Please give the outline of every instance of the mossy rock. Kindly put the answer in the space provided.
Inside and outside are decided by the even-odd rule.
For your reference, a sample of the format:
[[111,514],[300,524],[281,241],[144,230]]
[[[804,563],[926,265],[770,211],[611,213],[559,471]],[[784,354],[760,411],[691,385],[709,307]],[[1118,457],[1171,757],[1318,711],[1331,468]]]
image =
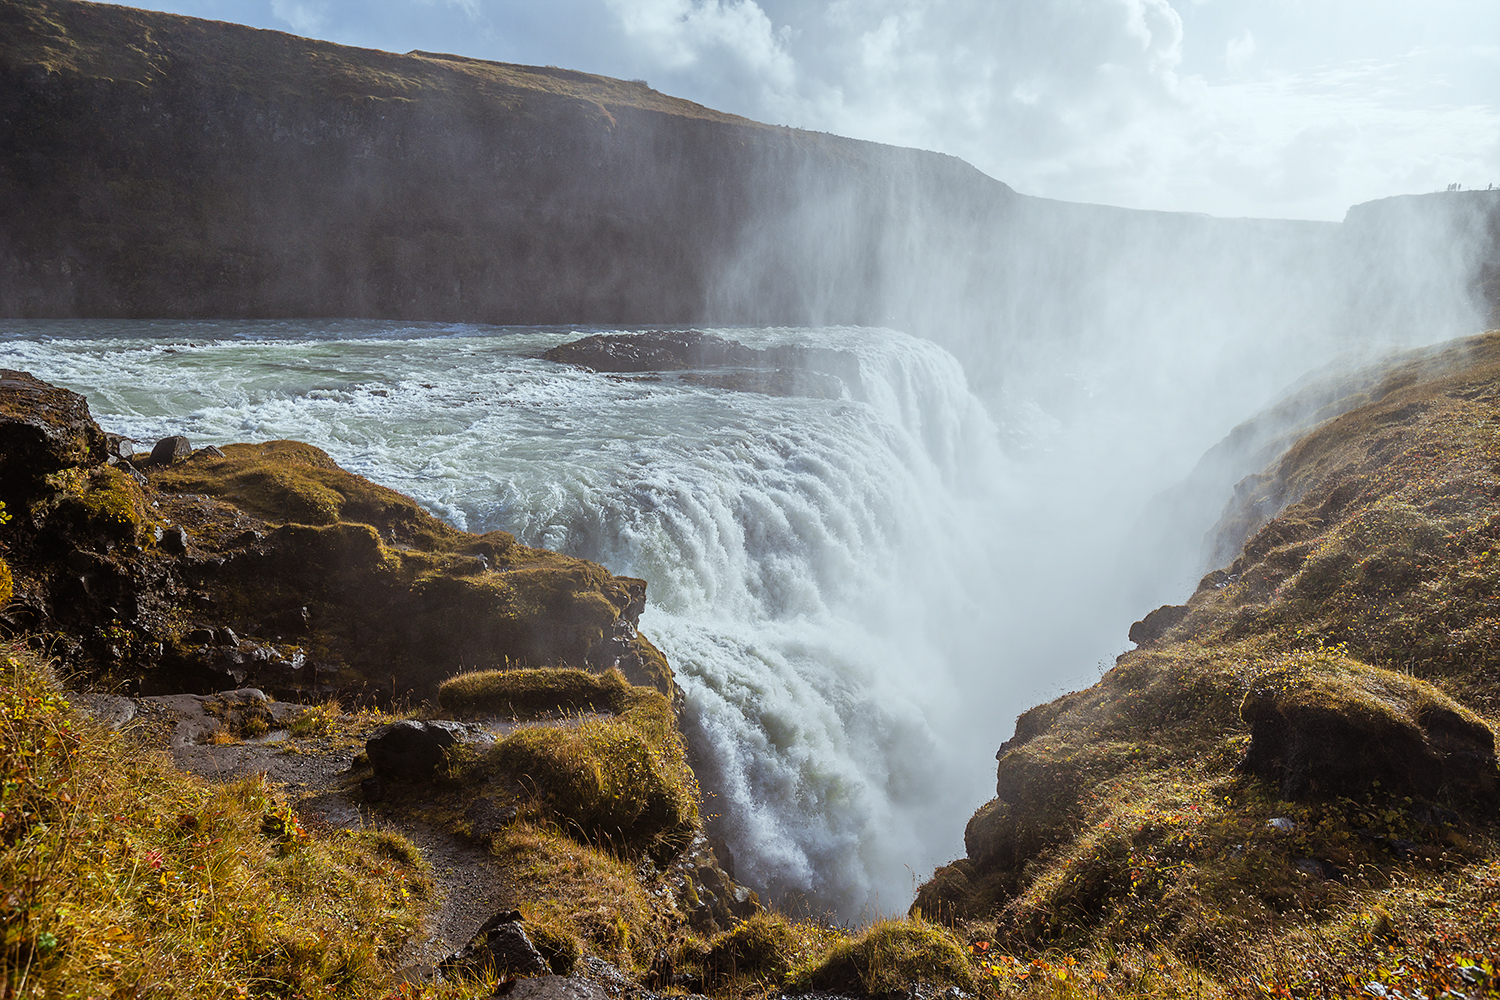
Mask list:
[[590,718],[573,727],[538,727],[519,730],[504,738],[491,752],[491,763],[539,791],[552,812],[591,842],[644,846],[659,840],[679,847],[696,827],[697,811],[689,772],[660,756],[642,733],[622,720]]
[[1275,784],[1287,799],[1365,796],[1376,790],[1399,796],[1412,795],[1458,802],[1494,801],[1500,789],[1493,733],[1484,721],[1426,681],[1362,663],[1333,651],[1292,655],[1281,665],[1256,677],[1240,711],[1251,730],[1251,740],[1241,768]]
[[151,483],[172,492],[202,494],[226,500],[243,510],[274,524],[328,525],[341,520],[370,524],[385,538],[429,550],[444,542],[455,543],[463,534],[437,520],[412,499],[340,468],[325,451],[301,442],[279,440],[255,444],[231,444],[221,447],[222,457],[201,450],[187,460],[151,472]]
[[438,703],[445,710],[457,713],[495,712],[521,718],[556,712],[597,712],[624,713],[630,704],[630,684],[617,672],[595,674],[574,668],[537,668],[471,672],[457,675],[443,682],[438,691]]
[[85,397],[17,371],[0,368],[0,486],[7,496],[13,496],[50,474],[64,470],[101,464],[107,457],[105,434],[91,418]]
[[806,936],[781,916],[764,912],[753,915],[732,929],[715,937],[701,960],[704,975],[710,987],[740,976],[781,985],[797,964],[806,945]]
[[969,954],[952,934],[936,924],[913,920],[900,921],[888,920],[875,924],[859,936],[835,945],[821,961],[796,975],[793,986],[804,991],[812,990],[850,996],[877,996],[907,991],[916,983],[957,987],[966,992],[975,992],[976,986]]

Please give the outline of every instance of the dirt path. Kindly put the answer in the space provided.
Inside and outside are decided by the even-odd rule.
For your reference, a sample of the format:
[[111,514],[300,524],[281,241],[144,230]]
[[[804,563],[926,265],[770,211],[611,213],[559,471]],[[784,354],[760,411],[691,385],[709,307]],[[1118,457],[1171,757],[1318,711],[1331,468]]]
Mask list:
[[[485,850],[447,831],[417,820],[393,818],[372,810],[347,788],[348,774],[365,740],[384,720],[343,716],[331,735],[293,736],[287,726],[306,706],[266,700],[257,690],[206,696],[185,694],[130,699],[104,695],[72,694],[70,700],[111,727],[143,726],[170,751],[178,767],[212,781],[225,782],[260,773],[284,787],[305,826],[350,829],[390,829],[409,837],[431,865],[439,904],[401,958],[402,964],[415,970],[431,967],[461,948],[492,914],[514,907],[516,898],[504,868]],[[221,742],[214,735],[242,723],[247,716],[261,720],[265,732]],[[498,738],[516,725],[509,719],[488,719],[480,724]]]

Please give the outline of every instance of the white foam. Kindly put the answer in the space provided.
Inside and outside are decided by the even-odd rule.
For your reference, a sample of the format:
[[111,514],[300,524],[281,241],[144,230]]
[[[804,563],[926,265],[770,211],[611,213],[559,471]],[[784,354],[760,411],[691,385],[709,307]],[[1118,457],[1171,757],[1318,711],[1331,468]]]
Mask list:
[[913,877],[960,853],[964,818],[989,795],[994,728],[974,727],[970,685],[1005,617],[994,598],[1003,559],[1004,463],[995,429],[952,358],[932,344],[885,330],[730,331],[747,341],[813,343],[858,351],[867,401],[786,399],[597,374],[536,360],[542,348],[575,336],[571,331],[411,330],[381,322],[299,330],[294,324],[109,323],[63,340],[36,328],[0,342],[0,362],[86,393],[101,424],[145,441],[182,432],[197,444],[289,437],[324,447],[346,467],[415,496],[438,515],[472,531],[506,528],[525,541],[580,555],[649,581],[651,602],[642,624],[678,670],[704,783],[745,880],[770,893],[800,892],[850,918],[902,911],[910,902]]

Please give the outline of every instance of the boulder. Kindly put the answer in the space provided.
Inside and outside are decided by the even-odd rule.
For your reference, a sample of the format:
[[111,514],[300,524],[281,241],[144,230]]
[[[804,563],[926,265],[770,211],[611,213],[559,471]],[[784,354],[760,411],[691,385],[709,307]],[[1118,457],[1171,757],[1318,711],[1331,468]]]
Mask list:
[[64,469],[102,464],[108,456],[106,435],[92,419],[84,397],[42,381],[24,372],[0,368],[0,483],[29,482]]
[[443,969],[459,969],[483,974],[531,976],[549,973],[551,968],[524,931],[520,911],[507,911],[496,914],[484,923],[466,946],[442,962]]
[[1481,719],[1425,681],[1328,653],[1302,655],[1255,678],[1239,712],[1251,730],[1251,740],[1239,768],[1272,783],[1288,799],[1321,799],[1379,793],[1444,799],[1455,803],[1492,802],[1500,791],[1494,735]]
[[381,728],[366,742],[366,752],[377,775],[384,778],[415,782],[429,779],[442,763],[445,753],[460,743],[481,736],[475,726],[444,720],[403,720]]
[[599,984],[587,979],[554,975],[542,975],[529,978],[516,979],[504,984],[494,996],[506,1000],[608,1000],[611,995]]
[[1189,607],[1165,605],[1151,612],[1143,619],[1132,624],[1127,637],[1139,646],[1147,646],[1156,642],[1185,619],[1189,611]]
[[[684,381],[715,388],[771,395],[839,399],[847,388],[853,398],[864,398],[858,358],[850,351],[789,345],[760,349],[700,331],[651,331],[646,333],[594,335],[551,348],[542,354],[546,360],[571,364],[601,372],[624,373],[691,371]],[[704,369],[729,369],[708,374]]]
[[150,463],[158,465],[168,465],[191,457],[193,450],[189,439],[183,436],[177,435],[167,437],[158,441],[153,448],[150,457]]

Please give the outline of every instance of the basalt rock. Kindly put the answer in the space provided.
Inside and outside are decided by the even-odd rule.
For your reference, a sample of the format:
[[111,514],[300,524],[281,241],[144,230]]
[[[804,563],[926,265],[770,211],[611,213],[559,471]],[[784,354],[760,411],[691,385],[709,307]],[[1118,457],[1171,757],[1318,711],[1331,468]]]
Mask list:
[[80,395],[37,379],[25,372],[0,369],[0,499],[22,499],[19,495],[26,484],[34,484],[46,475],[66,469],[94,466],[107,458],[107,438],[90,416],[86,400]]
[[498,976],[532,976],[552,972],[551,968],[525,932],[519,911],[507,911],[496,914],[484,923],[467,945],[442,963],[442,968],[476,973],[491,973]]
[[443,762],[448,752],[462,743],[481,739],[480,731],[472,725],[442,720],[425,721],[403,720],[382,728],[366,742],[366,752],[376,775],[382,778],[411,782],[422,781],[432,777]]
[[1142,646],[1146,646],[1155,643],[1184,620],[1189,612],[1188,607],[1167,605],[1158,608],[1150,613],[1143,619],[1132,624],[1127,635],[1130,641]]
[[188,438],[179,435],[164,438],[158,441],[153,448],[149,460],[154,464],[168,465],[192,456],[193,449]]

